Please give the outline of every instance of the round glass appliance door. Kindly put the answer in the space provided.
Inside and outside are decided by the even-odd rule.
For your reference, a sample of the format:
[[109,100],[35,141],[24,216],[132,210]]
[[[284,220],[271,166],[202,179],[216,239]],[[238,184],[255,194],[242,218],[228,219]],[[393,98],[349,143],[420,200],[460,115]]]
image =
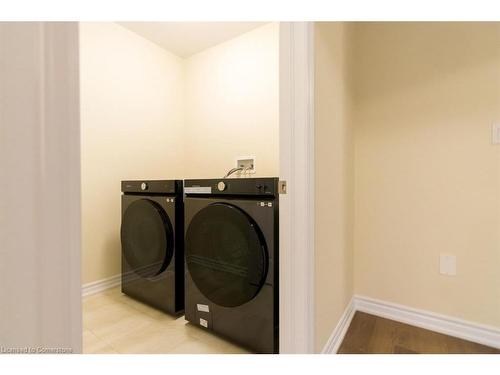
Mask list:
[[135,201],[128,206],[122,217],[121,233],[122,253],[126,261],[135,273],[145,278],[149,278],[157,276],[165,270],[170,262],[173,254],[173,238],[172,227],[168,217],[164,210],[158,203],[148,199],[141,199]]
[[255,297],[265,282],[268,266],[268,257],[264,238],[258,226],[250,216],[240,209],[230,204],[222,203],[214,203],[200,210],[192,219],[186,233],[186,242],[185,247],[187,268],[191,277],[198,288],[209,300],[221,306],[232,307],[242,305]]

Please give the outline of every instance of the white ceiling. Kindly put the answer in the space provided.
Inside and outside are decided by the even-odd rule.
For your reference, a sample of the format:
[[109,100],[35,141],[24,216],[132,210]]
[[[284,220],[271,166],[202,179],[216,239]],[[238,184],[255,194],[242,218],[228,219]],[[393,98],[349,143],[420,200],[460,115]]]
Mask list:
[[265,24],[264,22],[119,22],[120,25],[146,38],[173,53],[181,57],[185,58],[203,50],[228,40]]

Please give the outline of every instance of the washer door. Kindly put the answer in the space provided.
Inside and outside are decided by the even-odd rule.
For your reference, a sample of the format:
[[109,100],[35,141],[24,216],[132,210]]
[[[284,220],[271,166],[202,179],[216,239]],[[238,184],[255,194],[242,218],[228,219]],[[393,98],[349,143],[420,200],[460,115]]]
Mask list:
[[214,203],[200,210],[192,219],[186,233],[186,242],[185,246],[187,267],[191,277],[198,288],[209,300],[220,306],[231,307],[242,305],[255,297],[265,282],[268,266],[268,256],[264,238],[261,231],[251,217],[240,209],[232,205],[224,203]]
[[123,215],[122,219],[121,232],[122,254],[129,265],[135,273],[145,278],[150,278],[158,275],[164,271],[170,262],[173,255],[173,236],[172,227],[168,217],[164,210],[158,203],[148,199],[141,199],[135,201],[128,206]]

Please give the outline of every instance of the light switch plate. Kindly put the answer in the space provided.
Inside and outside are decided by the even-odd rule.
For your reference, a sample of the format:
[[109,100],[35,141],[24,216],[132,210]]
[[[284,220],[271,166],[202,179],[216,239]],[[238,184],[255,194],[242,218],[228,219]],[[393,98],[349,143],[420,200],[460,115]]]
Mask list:
[[457,271],[456,270],[456,256],[448,254],[440,254],[440,274],[450,276],[455,276]]

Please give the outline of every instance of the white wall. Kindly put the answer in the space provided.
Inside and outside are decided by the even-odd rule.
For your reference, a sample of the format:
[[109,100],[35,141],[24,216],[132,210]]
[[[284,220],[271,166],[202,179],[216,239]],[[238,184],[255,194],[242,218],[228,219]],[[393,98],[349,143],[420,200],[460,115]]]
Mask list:
[[[494,326],[500,327],[500,146],[491,144],[491,124],[500,122],[500,22],[487,23],[362,23],[356,26],[354,44],[354,65],[355,178],[355,293]],[[457,277],[439,275],[439,253],[455,254],[457,258]]]
[[256,156],[256,176],[278,176],[279,152],[279,23],[270,23],[216,46],[194,55],[186,60],[186,106],[185,178],[212,178],[222,176],[230,169],[236,166],[236,157],[241,156]]
[[183,148],[184,144],[184,61],[140,36],[114,23],[80,23],[81,63],[81,77],[82,185],[83,284],[119,274],[121,257],[119,236],[121,216],[120,180],[128,179],[167,179],[182,178],[184,174]]
[[348,23],[339,22],[315,23],[315,196],[315,351],[320,353],[352,297],[353,288],[354,166],[354,139],[351,116],[350,52],[352,28]]
[[78,31],[76,23],[32,23],[0,22],[0,180],[1,184],[0,209],[0,343],[2,350],[28,347],[38,352],[39,348],[67,348],[77,353],[81,351],[80,251],[80,204],[78,85]]

